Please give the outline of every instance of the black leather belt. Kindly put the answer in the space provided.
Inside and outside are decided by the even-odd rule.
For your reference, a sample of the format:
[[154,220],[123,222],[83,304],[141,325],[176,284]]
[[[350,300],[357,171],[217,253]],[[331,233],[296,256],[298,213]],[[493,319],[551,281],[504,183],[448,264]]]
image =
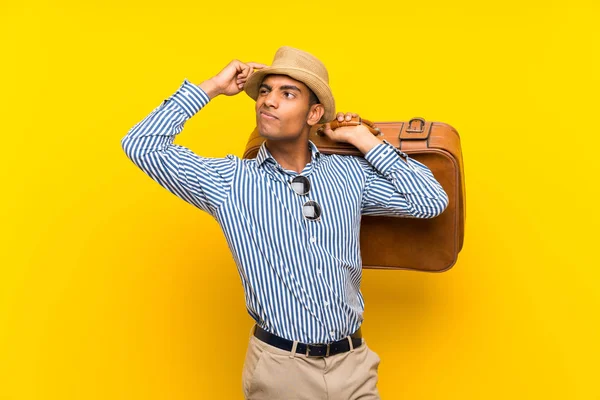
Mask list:
[[[296,353],[306,354],[306,356],[317,357],[325,357],[349,351],[350,349],[350,344],[347,338],[327,344],[308,344],[297,342]],[[294,342],[268,332],[256,325],[255,326],[254,336],[266,343],[286,351],[291,351],[293,347]],[[350,335],[354,349],[362,345],[362,336],[359,328],[357,331]]]

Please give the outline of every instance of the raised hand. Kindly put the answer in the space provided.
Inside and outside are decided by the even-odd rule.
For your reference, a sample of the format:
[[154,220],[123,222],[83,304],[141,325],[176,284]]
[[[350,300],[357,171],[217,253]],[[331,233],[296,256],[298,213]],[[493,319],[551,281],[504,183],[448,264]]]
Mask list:
[[[379,139],[378,140],[364,124],[353,126],[338,127],[333,131],[329,122],[322,126],[322,132],[333,141],[349,143],[355,146],[364,154],[365,154],[377,145],[382,143]],[[355,113],[346,113],[338,112],[335,118],[340,122],[345,120],[349,121],[354,117],[355,119],[359,115]]]
[[207,81],[203,82],[200,86],[205,89],[211,98],[217,95],[222,94],[229,96],[235,95],[241,92],[248,78],[254,71],[254,69],[261,69],[267,67],[267,65],[252,62],[244,63],[238,60],[233,60],[215,76]]
[[[370,132],[366,127],[362,125],[342,127],[337,128],[333,131],[329,122],[323,125],[321,131],[332,140],[338,142],[342,142],[351,143],[356,137],[367,133],[372,136]],[[349,121],[353,118],[357,118],[358,114],[349,112],[344,114],[343,112],[337,112],[336,119],[341,122],[345,120]]]

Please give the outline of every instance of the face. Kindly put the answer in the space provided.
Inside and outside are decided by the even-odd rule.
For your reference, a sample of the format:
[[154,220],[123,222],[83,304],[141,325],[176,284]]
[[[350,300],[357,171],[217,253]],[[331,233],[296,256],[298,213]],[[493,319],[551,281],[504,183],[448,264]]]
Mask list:
[[324,111],[322,104],[309,105],[309,90],[306,85],[285,75],[268,75],[261,84],[256,102],[256,118],[258,130],[262,136],[272,140],[285,140],[292,141],[300,139],[304,135],[308,135],[311,126],[317,123]]

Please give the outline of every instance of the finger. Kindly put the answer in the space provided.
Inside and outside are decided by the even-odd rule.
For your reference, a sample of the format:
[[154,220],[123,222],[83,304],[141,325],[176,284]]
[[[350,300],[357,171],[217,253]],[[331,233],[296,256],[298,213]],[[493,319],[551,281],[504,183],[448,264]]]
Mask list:
[[238,73],[242,72],[245,66],[246,65],[242,62],[238,60],[233,60],[231,63],[233,64],[236,70],[236,73]]
[[238,78],[243,78],[241,79],[248,77],[252,72],[252,68],[249,66],[245,65],[242,70],[242,71],[238,76]]
[[254,68],[260,69],[268,66],[264,65],[265,64],[253,63],[251,62],[246,64],[246,67],[238,77],[238,80],[244,83],[249,77],[251,75],[254,73]]
[[338,112],[336,116],[336,119],[339,121],[343,121],[344,117],[344,113],[340,112]]
[[328,128],[322,131],[322,133],[328,136],[334,133],[334,131]]
[[252,68],[257,69],[262,69],[267,67],[269,66],[264,64],[252,62],[245,63]]
[[351,112],[347,113],[346,113],[345,117],[346,121],[350,121],[352,118],[353,113],[349,113]]

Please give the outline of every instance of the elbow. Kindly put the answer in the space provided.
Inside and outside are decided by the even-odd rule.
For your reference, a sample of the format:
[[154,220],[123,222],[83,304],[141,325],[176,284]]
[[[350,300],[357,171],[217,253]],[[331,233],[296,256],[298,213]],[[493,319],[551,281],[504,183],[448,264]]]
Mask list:
[[449,197],[445,196],[442,198],[438,199],[432,215],[430,218],[434,218],[442,214],[446,209],[448,205],[448,198]]
[[440,215],[445,211],[447,207],[449,202],[447,194],[443,190],[437,198],[430,198],[424,199],[419,206],[415,205],[414,206],[411,213],[412,217],[416,218],[431,219],[436,217]]
[[136,141],[132,138],[130,134],[131,132],[128,133],[128,134],[124,136],[121,140],[121,147],[123,151],[127,156],[129,159],[134,160],[136,155]]
[[146,170],[145,165],[148,163],[145,159],[145,154],[139,149],[143,149],[144,145],[142,147],[140,141],[130,136],[129,132],[128,134],[121,139],[121,147],[123,151],[131,162],[136,165],[143,170]]
[[431,206],[429,209],[430,212],[428,218],[434,218],[442,214],[447,208],[449,201],[448,197],[445,191],[441,188],[440,195],[435,199],[431,199]]
[[124,151],[127,156],[129,156],[128,151],[129,147],[129,143],[128,136],[126,136],[121,139],[121,147],[123,151]]

